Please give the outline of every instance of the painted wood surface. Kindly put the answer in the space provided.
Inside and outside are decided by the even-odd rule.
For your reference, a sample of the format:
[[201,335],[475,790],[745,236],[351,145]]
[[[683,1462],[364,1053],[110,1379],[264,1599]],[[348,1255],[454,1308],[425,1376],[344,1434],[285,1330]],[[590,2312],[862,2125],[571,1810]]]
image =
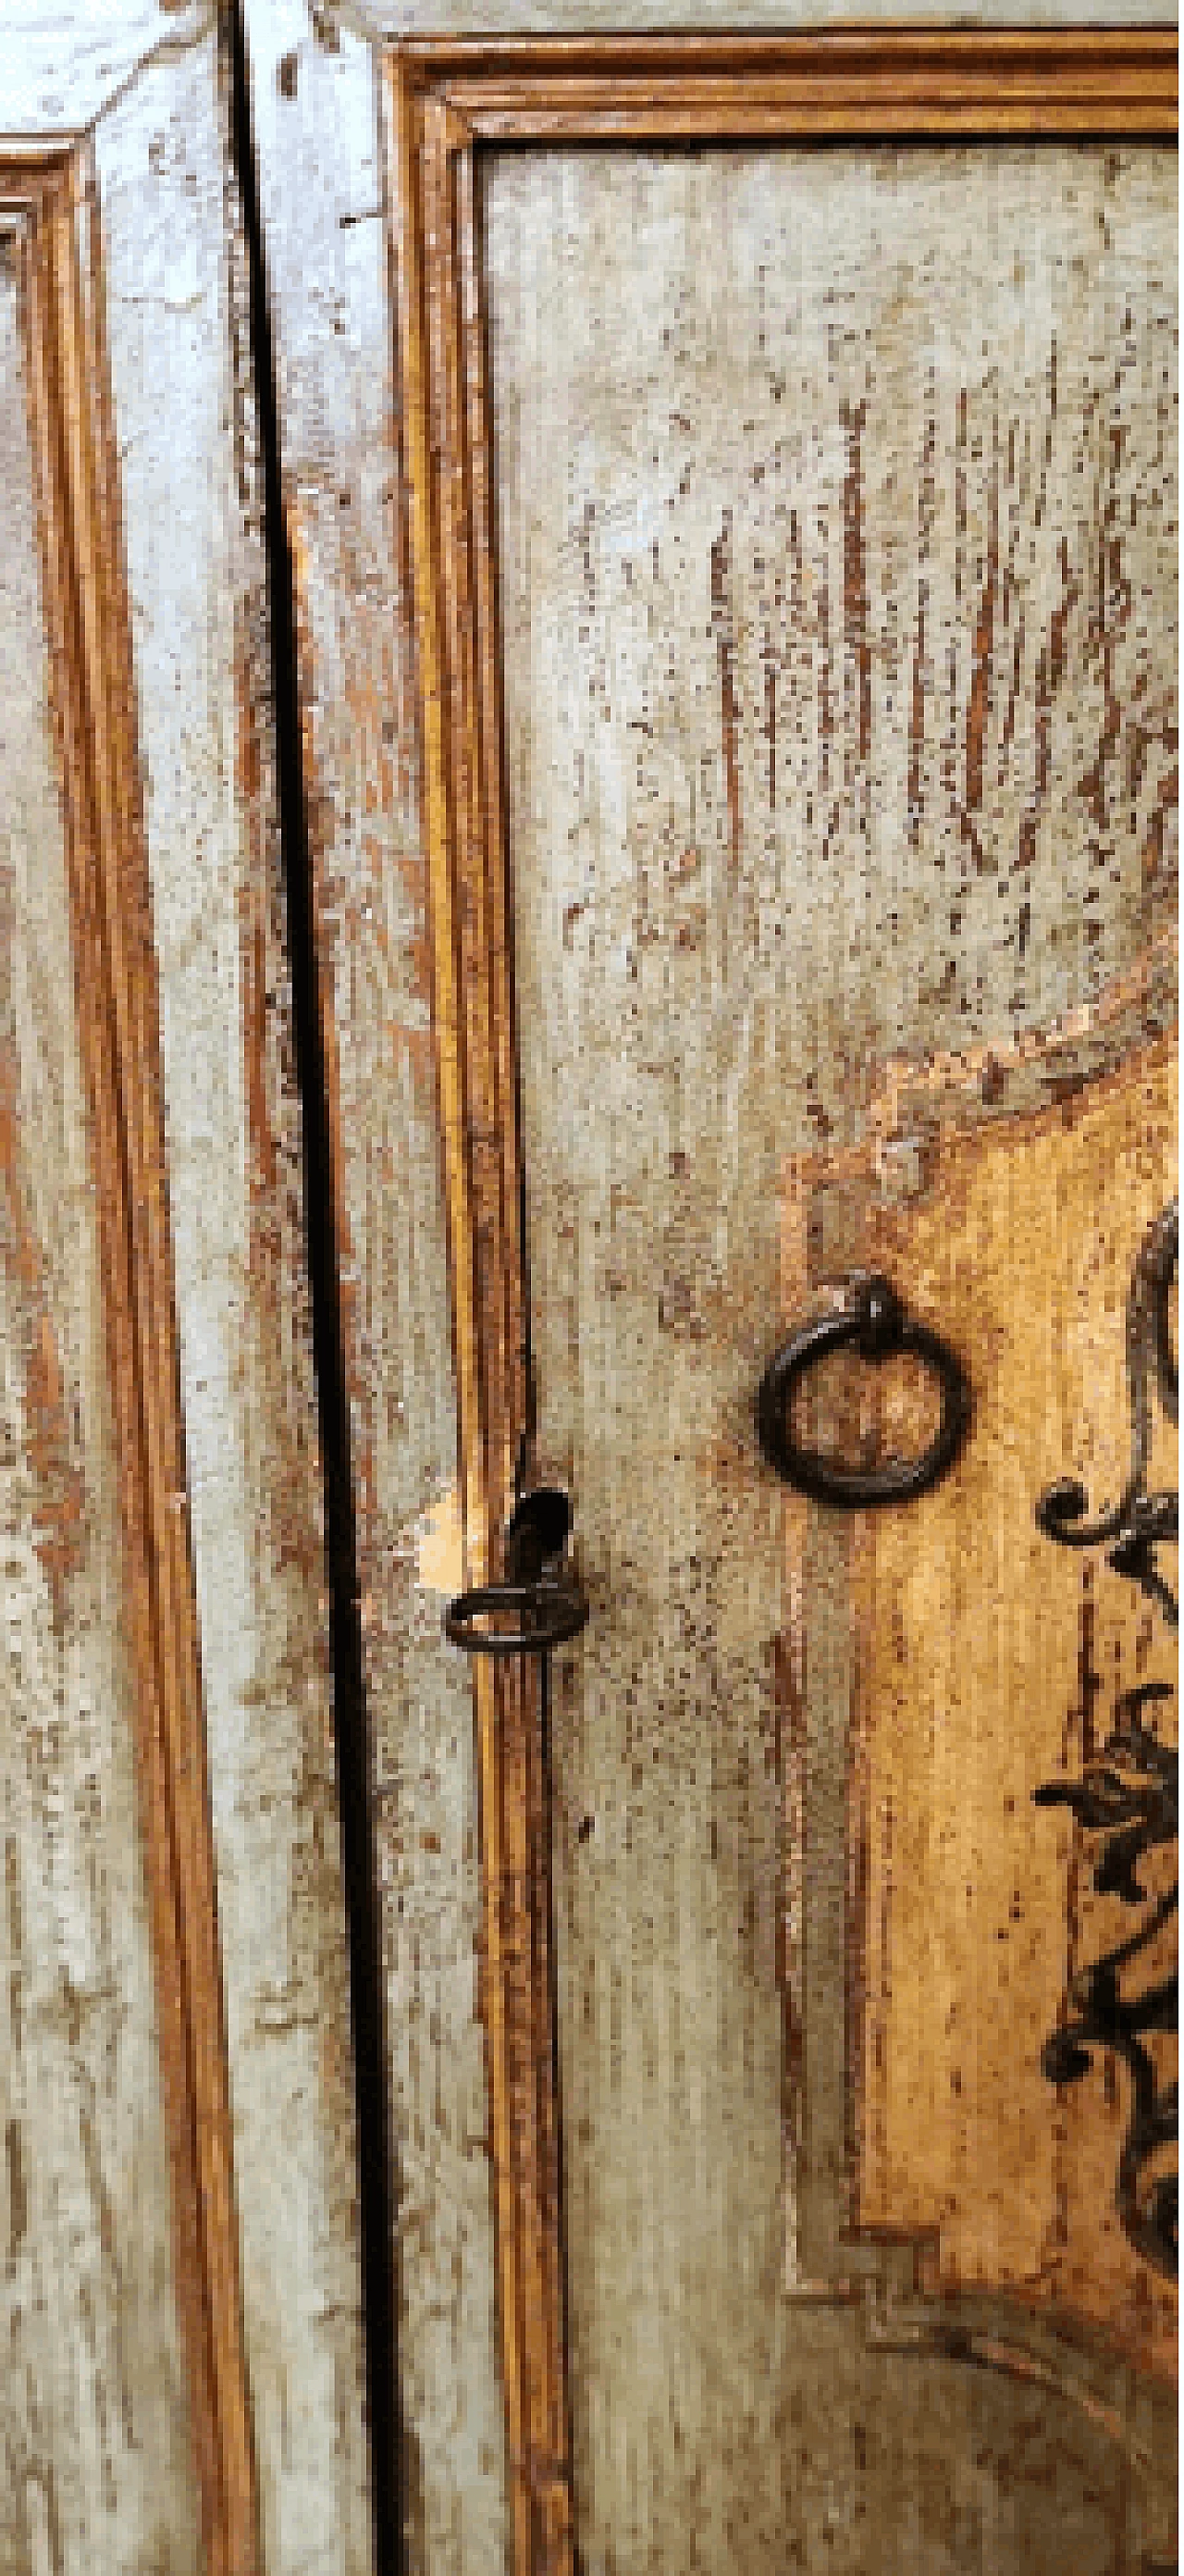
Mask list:
[[209,32],[214,14],[209,0],[89,0],[84,10],[76,0],[10,0],[0,32],[0,134],[54,136],[82,133],[134,79],[138,70],[156,55],[179,55]]
[[[20,30],[5,20],[2,77],[6,121],[79,123],[102,104],[94,142],[103,259],[88,289],[111,360],[117,451],[103,505],[123,533],[102,578],[127,577],[133,633],[125,696],[137,737],[137,773],[122,788],[142,810],[152,907],[121,928],[159,982],[168,1204],[176,1278],[174,1374],[184,1411],[185,1490],[176,1494],[178,1547],[193,1550],[202,1696],[185,1800],[196,1823],[211,1805],[225,1993],[189,2036],[197,2062],[214,2066],[225,2012],[233,2119],[233,2182],[223,2139],[197,2135],[198,2156],[222,2155],[220,2188],[236,2189],[243,2323],[251,2406],[248,2442],[258,2467],[264,2564],[306,2571],[371,2565],[361,2373],[352,2079],[321,1558],[320,1480],[303,1264],[299,1126],[292,1081],[284,923],[276,846],[264,576],[239,211],[231,177],[218,52],[209,13],[155,12],[153,29],[104,26],[93,13],[57,11],[53,97],[8,76]],[[190,2565],[196,2556],[196,2503],[175,2538],[122,2547],[85,2519],[83,2565]],[[167,2521],[177,2486],[145,2456],[137,2472]],[[173,2205],[174,2233],[192,2235],[206,2207],[205,2185]],[[168,2234],[169,2196],[149,2198],[145,2165],[140,2225]],[[236,2576],[251,2563],[251,2537],[224,2524]],[[13,2442],[38,2414],[12,2379]],[[84,453],[94,428],[76,396],[69,435]],[[60,2368],[83,2370],[86,2342],[65,2333]],[[157,2415],[167,2411],[172,2383],[160,2363]],[[122,2259],[101,2212],[106,2266]],[[155,1790],[135,1784],[149,1832]],[[85,1152],[85,1137],[69,1133],[70,1171]],[[58,2562],[42,2554],[38,2524],[30,2567]],[[84,1307],[85,1332],[101,1331],[97,1308]],[[82,577],[82,623],[93,609]],[[134,2010],[115,1989],[110,2010]]]
[[427,888],[420,833],[420,758],[401,461],[401,390],[391,374],[394,337],[374,56],[349,30],[271,1],[248,11],[256,136],[276,344],[283,468],[297,570],[301,693],[330,1111],[339,1189],[334,1216],[342,1280],[383,1932],[397,2199],[394,2217],[408,2565],[436,2576],[490,2576],[506,2564],[505,2439],[497,2355],[489,2113],[480,2017],[480,1877],[472,1701],[469,1670],[439,1634],[443,1599],[461,1580],[453,1509],[457,1445],[438,1113],[431,1029]]
[[0,768],[3,1019],[3,1450],[5,1627],[0,1806],[4,1844],[2,2108],[5,2359],[0,2378],[0,2555],[13,2572],[201,2565],[189,2404],[180,2344],[142,1824],[115,1435],[101,1292],[94,1146],[76,1024],[76,976],[35,503],[27,374],[14,259],[0,268]]
[[[939,0],[923,0],[906,13],[877,0],[821,0],[820,6],[777,6],[775,0],[745,0],[744,7],[711,8],[696,0],[694,5],[680,5],[680,0],[641,0],[625,16],[617,0],[472,0],[469,6],[462,0],[320,0],[307,19],[317,41],[331,45],[338,37],[362,31],[373,41],[452,35],[620,36],[621,30],[719,35],[730,23],[738,30],[780,35],[795,30],[900,22],[949,24],[954,13]],[[1162,0],[1143,7],[1134,0],[1075,0],[1071,10],[1058,0],[981,0],[973,9],[956,13],[960,25],[1052,26],[1069,23],[1107,27],[1175,23]]]
[[[785,2243],[795,2221],[783,2147],[802,2036],[792,2017],[794,1946],[811,1945],[810,2030],[843,2033],[843,1843],[784,1900],[786,1837],[813,1824],[792,1810],[795,1732],[810,1725],[846,1799],[846,1560],[815,1591],[808,1708],[789,1652],[779,1499],[756,1463],[750,1403],[779,1325],[779,1200],[787,1152],[858,1137],[885,1056],[1009,1037],[1093,997],[1138,954],[1169,896],[1174,826],[1174,161],[1165,154],[986,154],[569,155],[494,160],[485,195],[532,1320],[540,1385],[540,1465],[571,1488],[593,1620],[581,1647],[558,1661],[552,1719],[572,2399],[580,2544],[596,2570],[702,2564],[917,2564],[1137,2565],[1171,2507],[1162,2423],[1151,2445],[1159,2502],[1128,2484],[1122,2424],[1100,2435],[1067,2399],[925,2364],[924,2455],[910,2450],[916,2367],[868,2359],[858,2318],[786,2298]],[[860,2390],[877,2413],[873,2461]]]
[[299,1115],[294,1093],[271,747],[265,577],[238,206],[230,177],[217,50],[210,32],[194,51],[155,62],[100,122],[96,136],[154,920],[189,1501],[200,1635],[232,2106],[244,2321],[265,2565],[276,2570],[354,2571],[371,2563],[361,2371],[350,2038],[323,1581],[318,1449],[303,1257]]

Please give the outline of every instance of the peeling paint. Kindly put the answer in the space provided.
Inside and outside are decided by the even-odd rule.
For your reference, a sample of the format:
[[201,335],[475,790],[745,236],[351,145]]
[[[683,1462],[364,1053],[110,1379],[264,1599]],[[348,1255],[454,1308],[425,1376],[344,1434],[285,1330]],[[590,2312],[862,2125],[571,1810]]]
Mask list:
[[449,1598],[464,1588],[464,1538],[459,1489],[455,1484],[441,1499],[435,1510],[417,1525],[418,1535],[416,1558],[417,1581],[420,1585]]

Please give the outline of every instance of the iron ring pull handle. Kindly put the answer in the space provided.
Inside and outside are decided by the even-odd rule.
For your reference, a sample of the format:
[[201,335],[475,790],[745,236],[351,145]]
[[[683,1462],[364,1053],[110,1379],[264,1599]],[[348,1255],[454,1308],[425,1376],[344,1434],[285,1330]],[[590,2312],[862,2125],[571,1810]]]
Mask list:
[[[762,1452],[784,1480],[813,1499],[839,1509],[875,1508],[912,1500],[937,1484],[951,1465],[969,1429],[972,1411],[971,1387],[956,1355],[934,1331],[909,1317],[889,1280],[877,1273],[850,1280],[846,1307],[807,1324],[777,1351],[762,1379],[757,1400],[757,1431]],[[843,1467],[799,1440],[791,1427],[794,1394],[810,1370],[830,1352],[852,1344],[874,1367],[896,1353],[914,1356],[936,1377],[941,1391],[941,1417],[933,1440],[920,1457],[873,1469]]]
[[[522,1653],[544,1655],[582,1630],[589,1616],[589,1602],[578,1580],[559,1572],[559,1562],[572,1526],[569,1497],[559,1487],[539,1487],[519,1497],[506,1532],[506,1580],[468,1589],[450,1600],[443,1617],[444,1635],[466,1652],[501,1657]],[[483,1619],[517,1613],[514,1628],[486,1628],[479,1624]]]

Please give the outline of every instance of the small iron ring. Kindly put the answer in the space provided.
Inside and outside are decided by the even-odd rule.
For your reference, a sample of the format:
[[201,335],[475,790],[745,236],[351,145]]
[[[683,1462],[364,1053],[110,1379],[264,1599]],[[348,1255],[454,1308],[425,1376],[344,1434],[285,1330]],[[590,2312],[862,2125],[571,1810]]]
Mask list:
[[[957,1356],[935,1332],[909,1318],[889,1280],[875,1274],[863,1280],[845,1311],[821,1318],[800,1331],[776,1353],[762,1381],[757,1400],[757,1432],[762,1452],[786,1482],[818,1501],[843,1509],[875,1508],[911,1500],[932,1488],[946,1474],[965,1438],[972,1415],[971,1389]],[[799,1381],[828,1353],[853,1343],[874,1366],[895,1353],[914,1356],[937,1378],[941,1391],[941,1414],[934,1440],[918,1458],[875,1469],[843,1468],[798,1440],[791,1429],[791,1407]]]
[[[543,1654],[580,1632],[587,1623],[590,1605],[584,1592],[567,1585],[539,1582],[524,1584],[495,1584],[472,1588],[451,1600],[443,1616],[443,1630],[448,1639],[468,1652],[499,1657],[522,1653]],[[522,1614],[517,1630],[484,1633],[472,1624],[483,1616],[515,1610]]]

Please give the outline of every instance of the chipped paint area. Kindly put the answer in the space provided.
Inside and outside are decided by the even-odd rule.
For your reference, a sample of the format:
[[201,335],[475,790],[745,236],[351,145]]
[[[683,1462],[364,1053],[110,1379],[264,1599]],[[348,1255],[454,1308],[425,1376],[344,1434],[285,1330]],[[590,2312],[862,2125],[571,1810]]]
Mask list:
[[0,125],[6,133],[29,132],[41,134],[83,130],[134,75],[138,65],[162,47],[181,48],[208,32],[212,0],[84,0],[7,0],[0,35]]
[[0,2374],[0,2561],[17,2576],[87,2576],[97,2565],[197,2572],[201,2558],[187,2404],[173,2293],[169,2165],[161,2112],[149,1924],[135,1779],[114,1442],[108,1395],[88,1123],[76,1037],[65,854],[55,780],[22,366],[12,278],[0,267],[0,1592],[5,1630],[0,1648],[0,2095],[4,2361]]
[[[786,2304],[783,2129],[797,2040],[783,2028],[782,1810],[800,1712],[785,1650],[781,1499],[753,1461],[751,1400],[779,1331],[778,1189],[788,1153],[856,1136],[885,1057],[1006,1039],[1093,998],[1135,957],[1170,903],[1175,851],[1175,158],[1162,152],[507,154],[490,167],[486,196],[532,1318],[540,1385],[540,1465],[570,1485],[593,1617],[579,1648],[556,1660],[553,1727],[571,2377],[580,2537],[590,2569],[685,2566],[692,2530],[706,2565],[889,2564],[1121,2563],[1131,2529],[1121,2460],[1061,2403],[928,2367],[922,2451],[910,2452],[917,2381],[861,2357],[862,2324]],[[842,2032],[842,1877],[813,1866],[806,1816],[805,1937],[810,2025]],[[835,1564],[834,1630],[821,1613],[805,1644],[811,1691],[829,1693],[836,1772],[843,1773],[845,1565]],[[841,1972],[811,1983],[811,1944]]]
[[464,1533],[459,1487],[453,1484],[441,1499],[436,1509],[417,1524],[416,1570],[418,1583],[446,1598],[453,1596],[465,1586]]

